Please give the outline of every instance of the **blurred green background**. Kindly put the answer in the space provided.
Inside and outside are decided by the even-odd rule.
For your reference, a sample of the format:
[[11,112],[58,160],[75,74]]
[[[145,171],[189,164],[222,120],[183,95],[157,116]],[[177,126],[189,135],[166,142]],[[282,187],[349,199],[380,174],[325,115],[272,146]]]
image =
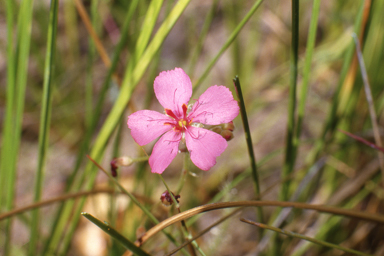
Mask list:
[[[144,150],[135,144],[126,125],[127,115],[142,109],[162,110],[153,93],[153,82],[159,72],[180,67],[189,75],[194,86],[193,100],[212,85],[226,85],[236,95],[232,79],[238,74],[241,83],[257,165],[262,200],[278,200],[330,205],[376,214],[384,214],[382,174],[384,166],[381,153],[342,133],[339,128],[378,145],[383,134],[384,84],[384,0],[309,1],[194,0],[165,1],[159,0],[64,0],[60,1],[4,0],[0,2],[0,114],[1,138],[0,173],[0,255],[123,255],[125,248],[79,214],[84,211],[108,222],[132,242],[154,225],[126,195],[120,195],[115,185],[86,158],[87,153],[109,171],[111,159],[118,156],[141,157],[150,153],[154,143],[145,146]],[[217,160],[217,164],[209,172],[203,172],[179,154],[162,176],[175,192],[185,178],[180,201],[181,211],[212,202],[242,201],[255,199],[255,189],[241,115],[234,120],[236,129],[227,149]],[[205,255],[347,255],[338,250],[270,232],[259,232],[259,228],[239,221],[239,216],[256,221],[260,218],[255,208],[248,208],[216,227],[196,241]],[[384,255],[383,225],[309,211],[298,210],[284,211],[275,207],[263,207],[264,222],[280,228],[374,255]],[[163,207],[158,199],[165,188],[159,176],[151,173],[147,162],[140,161],[130,166],[118,168],[118,181],[140,201],[160,222],[176,213],[175,209]],[[195,235],[231,210],[226,209],[202,214],[187,221],[190,232]],[[360,40],[373,100],[368,103],[352,36],[353,31]],[[152,255],[163,255],[175,247],[164,235],[158,234],[142,247]],[[13,210],[70,193],[74,196],[4,217]],[[181,244],[183,237],[180,224],[165,229]],[[80,198],[80,191],[94,191]],[[375,109],[376,117],[372,119],[369,108]]]

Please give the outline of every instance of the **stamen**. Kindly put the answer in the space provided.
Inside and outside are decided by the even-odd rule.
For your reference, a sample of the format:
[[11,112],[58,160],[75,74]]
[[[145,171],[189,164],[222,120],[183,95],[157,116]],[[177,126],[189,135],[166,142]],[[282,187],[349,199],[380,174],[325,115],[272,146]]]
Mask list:
[[182,117],[186,118],[187,114],[188,106],[184,103],[182,106],[184,116]]
[[169,109],[165,109],[166,114],[171,117],[175,119],[177,119],[176,115],[172,112],[173,111]]

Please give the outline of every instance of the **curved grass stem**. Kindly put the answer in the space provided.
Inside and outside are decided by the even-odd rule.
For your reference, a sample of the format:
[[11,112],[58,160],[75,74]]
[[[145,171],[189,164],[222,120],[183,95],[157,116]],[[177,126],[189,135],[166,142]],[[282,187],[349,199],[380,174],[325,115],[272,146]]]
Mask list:
[[300,209],[314,210],[319,212],[345,216],[345,217],[358,218],[363,220],[376,222],[384,224],[384,215],[372,214],[367,213],[354,210],[345,209],[322,205],[313,205],[304,203],[296,202],[267,201],[239,201],[237,202],[224,202],[204,205],[193,208],[173,216],[163,221],[146,232],[147,233],[140,238],[141,243],[143,243],[151,237],[160,231],[173,224],[191,217],[204,212],[221,209],[239,207],[260,207],[265,206],[286,207],[290,207]]
[[364,253],[362,252],[347,248],[341,246],[316,239],[289,231],[284,230],[271,226],[265,224],[259,223],[244,219],[245,218],[240,218],[240,221],[265,229],[271,230],[288,236],[305,240],[319,245],[328,247],[340,250],[346,252],[358,255],[367,256],[372,256],[374,255]]

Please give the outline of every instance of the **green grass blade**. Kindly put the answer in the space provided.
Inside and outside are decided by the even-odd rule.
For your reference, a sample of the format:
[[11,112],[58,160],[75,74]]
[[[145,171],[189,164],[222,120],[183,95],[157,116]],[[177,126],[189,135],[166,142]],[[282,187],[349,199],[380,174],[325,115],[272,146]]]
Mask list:
[[221,56],[228,48],[235,39],[249,19],[250,19],[255,12],[263,1],[264,0],[257,0],[254,4],[250,9],[249,11],[234,30],[222,47],[213,59],[210,61],[202,75],[201,75],[197,81],[193,86],[194,89],[198,88],[207,76],[215,64]]
[[163,3],[163,0],[152,0],[148,8],[145,19],[143,23],[142,28],[146,29],[142,29],[138,39],[137,40],[135,49],[133,57],[134,57],[133,62],[132,61],[128,62],[133,64],[137,63],[137,62],[142,55],[148,44],[150,37],[152,34],[157,19]]
[[313,52],[315,44],[319,13],[320,11],[320,0],[314,0],[313,5],[311,18],[306,49],[306,53],[305,58],[303,70],[303,81],[300,96],[298,111],[298,116],[296,129],[294,141],[294,155],[296,156],[297,152],[298,144],[301,133],[302,125],[303,120],[305,111],[306,101],[309,84],[309,81],[311,72],[311,68]]
[[[14,157],[12,153],[13,147],[13,142],[12,140],[14,131],[15,101],[16,90],[15,81],[16,59],[15,53],[13,35],[14,18],[13,15],[14,4],[13,0],[8,0],[6,3],[7,35],[7,75],[5,116],[3,120],[4,124],[2,132],[2,139],[0,171],[0,184],[2,189],[0,191],[0,209],[8,209],[7,204],[9,187],[14,186],[8,183],[8,176],[13,174],[9,171],[12,170],[13,161],[12,160]],[[9,250],[9,239],[8,235],[10,231],[11,220],[8,220],[0,225],[1,229],[5,229],[5,234],[7,238],[1,240],[0,246],[4,248],[4,253],[7,254]]]
[[372,256],[374,255],[364,253],[362,252],[347,248],[334,244],[320,240],[306,236],[290,231],[283,230],[275,227],[260,223],[258,223],[241,218],[241,221],[249,224],[254,225],[263,229],[266,229],[282,234],[295,238],[303,239],[321,246],[323,246],[331,248],[340,250],[346,252],[358,255],[367,256]]
[[[25,91],[27,82],[28,66],[29,54],[31,35],[31,30],[33,7],[32,9],[33,0],[26,0],[21,3],[18,20],[18,35],[17,40],[19,48],[18,47],[17,63],[14,93],[14,102],[12,114],[12,123],[13,121],[12,131],[6,131],[11,133],[10,141],[6,140],[6,146],[10,148],[3,148],[5,157],[10,159],[5,161],[8,166],[4,166],[3,170],[7,170],[6,181],[7,185],[6,194],[6,210],[10,210],[13,208],[15,191],[16,175],[16,170],[21,137],[22,118],[23,116],[25,97]],[[11,219],[7,221],[5,231],[6,235],[5,244],[4,255],[8,255],[10,252],[11,224]],[[11,142],[10,145],[7,143]]]
[[[260,185],[256,162],[256,158],[254,153],[253,146],[249,124],[247,115],[243,96],[240,83],[238,76],[237,76],[233,79],[236,90],[237,95],[239,100],[240,110],[243,125],[247,144],[250,161],[251,163],[252,175],[255,186],[255,197],[259,200],[261,200],[260,195]],[[258,216],[261,221],[264,219],[263,216],[262,208],[258,206]]]
[[85,212],[84,212],[80,214],[89,220],[101,229],[106,233],[118,241],[127,249],[140,256],[149,256],[149,254],[143,250],[139,247],[138,247],[133,243],[126,238],[107,223],[101,221],[90,214]]
[[[42,105],[40,119],[39,142],[39,151],[38,158],[37,175],[35,181],[35,190],[34,201],[37,202],[41,200],[42,191],[44,176],[45,162],[49,137],[49,131],[52,101],[52,78],[55,55],[58,13],[58,0],[52,0],[50,8],[49,23],[47,39],[47,47],[45,64],[44,79],[43,90]],[[36,255],[37,246],[37,242],[39,238],[39,216],[40,218],[39,209],[35,209],[32,213],[31,230],[29,248],[29,255]]]
[[[290,78],[288,114],[287,132],[286,139],[286,145],[285,158],[282,175],[282,179],[288,176],[293,170],[295,161],[294,146],[294,133],[296,126],[295,122],[296,100],[297,77],[298,71],[298,55],[299,33],[299,0],[292,0],[292,33],[290,69]],[[286,201],[289,197],[289,189],[290,181],[287,181],[282,184],[282,187],[280,193],[280,201]]]
[[5,207],[6,201],[6,193],[8,184],[6,181],[7,177],[11,164],[11,158],[9,154],[11,151],[13,145],[12,143],[13,131],[14,103],[16,91],[15,82],[15,71],[16,67],[15,62],[15,56],[13,28],[14,24],[13,9],[14,0],[7,0],[6,2],[7,36],[7,75],[5,116],[3,120],[4,124],[2,132],[2,139],[0,171],[0,184],[2,189],[0,191],[0,208]]

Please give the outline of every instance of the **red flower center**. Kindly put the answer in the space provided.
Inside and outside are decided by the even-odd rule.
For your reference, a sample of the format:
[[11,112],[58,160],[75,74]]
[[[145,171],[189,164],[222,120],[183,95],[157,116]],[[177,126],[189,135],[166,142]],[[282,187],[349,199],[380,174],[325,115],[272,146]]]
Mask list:
[[174,119],[175,119],[176,123],[164,123],[167,124],[174,126],[175,131],[180,132],[184,132],[186,127],[187,127],[192,123],[192,119],[189,121],[187,117],[187,110],[188,108],[186,104],[183,104],[182,106],[183,114],[181,118],[174,114],[172,110],[168,109],[165,109],[166,114]]

